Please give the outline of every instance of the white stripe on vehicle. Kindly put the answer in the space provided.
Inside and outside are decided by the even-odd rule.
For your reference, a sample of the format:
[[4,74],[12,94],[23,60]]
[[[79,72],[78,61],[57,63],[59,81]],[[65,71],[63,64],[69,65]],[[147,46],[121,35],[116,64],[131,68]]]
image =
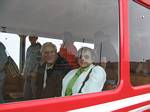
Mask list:
[[150,110],[150,105],[145,105],[147,106],[143,106],[139,108],[137,108],[133,110],[129,111],[130,112],[142,112],[148,110]]
[[123,99],[110,102],[97,105],[92,106],[79,109],[77,109],[69,111],[67,112],[109,112],[124,108],[130,106],[138,104],[143,102],[150,101],[150,93],[145,94],[141,95],[140,95],[127,98]]

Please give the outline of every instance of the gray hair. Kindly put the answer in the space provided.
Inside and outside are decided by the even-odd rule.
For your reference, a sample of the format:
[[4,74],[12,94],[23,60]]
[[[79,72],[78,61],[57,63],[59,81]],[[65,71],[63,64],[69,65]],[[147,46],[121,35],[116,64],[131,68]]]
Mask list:
[[51,42],[47,42],[43,44],[41,48],[41,54],[43,52],[45,48],[49,46],[50,47],[54,48],[57,53],[57,47],[55,46],[56,45]]
[[89,51],[91,55],[93,61],[95,61],[96,58],[96,54],[95,50],[92,49],[87,47],[83,47],[79,49],[78,52],[78,57],[80,57],[83,51],[84,52]]

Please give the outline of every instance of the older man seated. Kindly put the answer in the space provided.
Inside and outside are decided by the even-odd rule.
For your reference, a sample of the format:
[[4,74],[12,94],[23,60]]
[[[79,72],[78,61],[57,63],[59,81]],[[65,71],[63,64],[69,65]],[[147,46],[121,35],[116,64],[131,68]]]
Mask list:
[[41,49],[42,56],[42,60],[41,64],[38,69],[37,80],[37,94],[37,98],[45,98],[56,97],[61,96],[62,82],[62,80],[66,74],[70,71],[71,68],[65,59],[60,56],[57,52],[57,48],[56,47],[53,43],[49,42],[48,42],[44,44],[43,45]]

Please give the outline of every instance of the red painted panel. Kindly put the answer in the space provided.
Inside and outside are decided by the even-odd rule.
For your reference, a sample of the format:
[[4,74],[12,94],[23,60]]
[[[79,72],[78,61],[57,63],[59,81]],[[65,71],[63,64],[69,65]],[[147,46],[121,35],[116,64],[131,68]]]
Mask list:
[[92,94],[88,95],[89,94],[77,96],[71,97],[50,99],[46,99],[34,101],[29,101],[17,103],[7,104],[0,104],[0,112],[64,112],[66,111],[84,107],[90,106],[103,103],[121,99],[125,98],[150,92],[150,85],[143,86],[137,87],[131,87],[130,80],[130,67],[129,63],[130,59],[129,45],[129,38],[128,19],[128,0],[119,0],[120,16],[120,75],[121,73],[120,80],[120,84],[118,88],[114,90],[103,92],[101,94],[97,93]]
[[140,4],[145,7],[150,9],[150,0],[133,0],[136,2]]

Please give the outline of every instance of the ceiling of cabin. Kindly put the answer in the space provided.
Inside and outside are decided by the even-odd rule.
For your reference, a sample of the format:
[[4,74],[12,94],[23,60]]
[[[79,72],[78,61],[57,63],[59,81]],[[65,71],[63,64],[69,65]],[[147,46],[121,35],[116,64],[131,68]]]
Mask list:
[[10,32],[22,34],[30,34],[31,32],[41,36],[51,37],[50,36],[55,34],[57,35],[61,35],[64,31],[68,31],[73,33],[74,36],[75,34],[77,39],[84,38],[84,37],[89,38],[93,37],[96,32],[98,32],[101,36],[106,38],[111,36],[116,37],[118,36],[118,4],[117,0],[1,0],[0,5],[0,24],[1,28],[3,26],[7,27],[7,32]]
[[[79,36],[79,39],[81,35],[85,35],[89,38],[93,37],[93,36],[96,32],[100,32],[104,37],[117,36],[118,36],[118,4],[117,0],[1,0],[0,3],[0,26],[3,27],[1,26],[7,27],[7,32],[17,33],[22,34],[29,34],[32,32],[36,34],[41,36],[45,36],[49,37],[52,34],[56,34],[60,35],[65,31],[69,31]],[[147,8],[147,10],[142,10],[145,9],[145,8],[132,2],[129,0],[130,17],[131,23],[132,21],[131,27],[135,28],[131,28],[135,34],[138,30],[138,32],[142,32],[139,34],[150,35],[146,33],[148,29],[149,31],[148,25],[145,25],[149,22],[150,18],[150,12]],[[142,16],[146,17],[143,20]],[[144,26],[145,27],[140,27],[140,26]]]

